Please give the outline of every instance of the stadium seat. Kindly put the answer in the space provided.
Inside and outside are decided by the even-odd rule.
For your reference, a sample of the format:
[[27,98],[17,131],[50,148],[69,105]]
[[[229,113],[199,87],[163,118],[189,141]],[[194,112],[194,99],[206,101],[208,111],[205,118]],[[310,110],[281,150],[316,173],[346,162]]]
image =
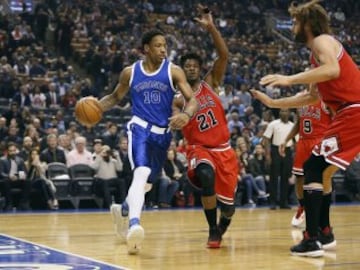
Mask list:
[[75,209],[76,207],[76,201],[74,197],[72,195],[72,181],[69,175],[69,173],[68,169],[64,163],[57,162],[53,162],[48,164],[48,169],[47,171],[48,177],[54,184],[56,188],[56,197],[58,201],[69,201],[72,205]]
[[73,182],[72,187],[72,192],[74,197],[76,208],[78,208],[80,204],[80,201],[85,200],[93,200],[100,209],[104,201],[96,195],[94,191],[94,188],[96,181],[94,177],[94,173],[93,169],[89,166],[85,164],[77,164],[69,167],[70,176]]

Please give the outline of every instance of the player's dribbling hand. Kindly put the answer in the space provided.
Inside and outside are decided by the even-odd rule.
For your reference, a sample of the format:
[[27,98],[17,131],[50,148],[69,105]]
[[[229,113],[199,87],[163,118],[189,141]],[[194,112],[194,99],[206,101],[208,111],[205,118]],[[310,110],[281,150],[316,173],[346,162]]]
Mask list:
[[200,4],[197,5],[197,10],[200,15],[200,17],[197,17],[193,19],[200,24],[204,29],[207,29],[209,26],[214,24],[213,21],[213,19],[210,11],[209,8]]
[[189,121],[190,120],[188,115],[184,113],[178,113],[169,118],[169,124],[170,128],[174,130],[179,129],[180,129],[186,125]]
[[278,74],[270,74],[261,78],[260,83],[261,85],[266,86],[290,86],[291,84],[291,82],[289,76],[282,75]]

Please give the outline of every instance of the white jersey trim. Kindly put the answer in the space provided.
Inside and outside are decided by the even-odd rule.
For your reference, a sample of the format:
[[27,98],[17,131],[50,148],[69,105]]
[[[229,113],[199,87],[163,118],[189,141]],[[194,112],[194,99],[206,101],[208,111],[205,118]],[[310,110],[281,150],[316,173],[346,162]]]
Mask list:
[[140,68],[143,73],[144,74],[148,76],[154,76],[158,74],[161,70],[166,60],[167,59],[164,59],[161,64],[159,68],[155,71],[152,73],[150,73],[146,72],[144,68],[143,69],[143,64],[144,60],[140,60],[139,64]]
[[169,61],[168,70],[168,76],[170,84],[174,93],[175,92],[177,91],[175,87],[174,87],[172,75],[171,70],[172,65],[173,67],[173,63]]
[[135,71],[134,73],[136,61],[135,63],[131,65],[131,73],[129,81],[129,87],[130,87],[133,81],[134,75]]

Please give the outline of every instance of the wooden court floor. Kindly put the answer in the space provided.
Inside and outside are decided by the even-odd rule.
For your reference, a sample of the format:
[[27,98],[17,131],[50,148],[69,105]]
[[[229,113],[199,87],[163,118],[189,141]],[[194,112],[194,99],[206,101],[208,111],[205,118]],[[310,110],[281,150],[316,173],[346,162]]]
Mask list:
[[210,250],[205,247],[207,236],[207,230],[203,214],[200,209],[190,210],[168,210],[144,211],[142,222],[146,234],[141,253],[137,255],[128,255],[124,244],[114,234],[112,221],[109,212],[80,212],[16,214],[0,214],[0,232],[12,236],[60,250],[96,259],[130,269],[234,269],[341,269],[360,269],[360,205],[348,205],[346,206],[333,206],[332,211],[332,221],[338,245],[335,251],[327,252],[325,257],[315,259],[290,256],[289,247],[301,239],[301,230],[295,229],[290,226],[290,220],[294,212],[290,210],[280,210],[272,211],[266,208],[258,208],[252,209],[238,208],[234,217],[232,225],[223,240],[223,247],[218,250]]

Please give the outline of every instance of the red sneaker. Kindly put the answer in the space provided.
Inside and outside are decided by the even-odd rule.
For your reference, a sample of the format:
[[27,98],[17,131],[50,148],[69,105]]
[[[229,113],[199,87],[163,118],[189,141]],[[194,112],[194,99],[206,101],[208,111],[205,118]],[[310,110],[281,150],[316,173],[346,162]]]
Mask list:
[[207,244],[208,249],[209,248],[220,248],[222,239],[220,232],[217,227],[209,230],[209,236]]

